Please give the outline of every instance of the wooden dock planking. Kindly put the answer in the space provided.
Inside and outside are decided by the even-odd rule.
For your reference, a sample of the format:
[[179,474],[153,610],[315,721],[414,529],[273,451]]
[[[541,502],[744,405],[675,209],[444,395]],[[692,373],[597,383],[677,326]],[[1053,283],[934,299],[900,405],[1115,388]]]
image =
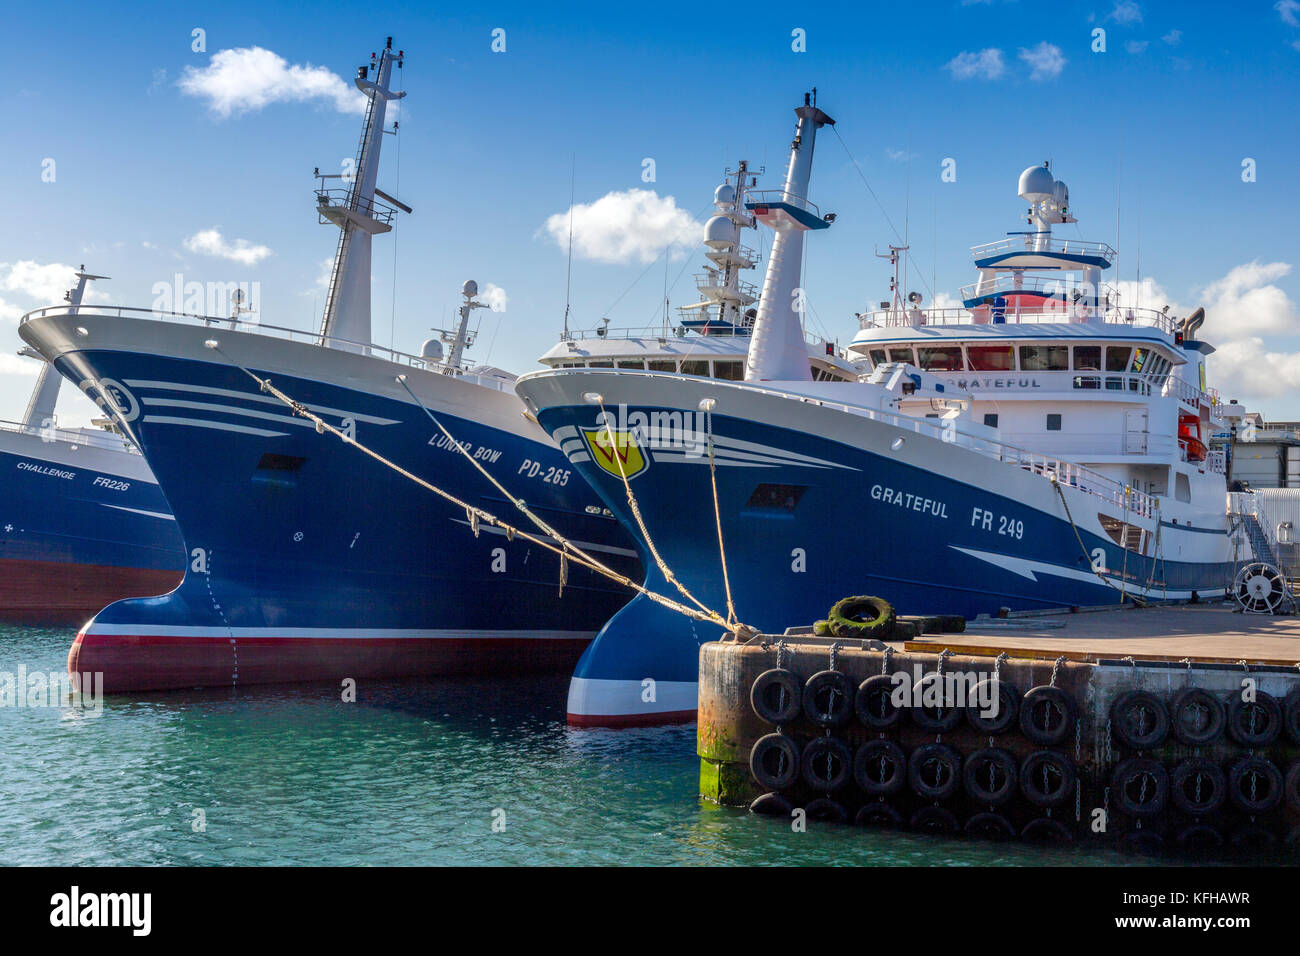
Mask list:
[[[905,642],[905,650],[924,652],[947,648],[957,654],[996,656],[1004,651],[1012,657],[1050,659],[1063,656],[1070,660],[1090,662],[1131,657],[1136,660],[1181,661],[1185,659],[1207,663],[1235,663],[1244,659],[1250,664],[1292,666],[1300,665],[1300,617],[1250,615],[1235,613],[1225,606],[1175,606],[1167,607],[1129,608],[1094,613],[1012,618],[1017,630],[982,629],[977,622],[969,622],[965,633],[925,635]],[[1038,620],[1064,623],[1064,627],[1033,627]]]

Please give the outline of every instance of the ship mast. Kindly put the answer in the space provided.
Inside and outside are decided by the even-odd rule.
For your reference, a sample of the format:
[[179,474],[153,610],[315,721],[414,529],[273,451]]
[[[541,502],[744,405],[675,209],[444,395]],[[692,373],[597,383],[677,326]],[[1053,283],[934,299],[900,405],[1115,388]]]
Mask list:
[[[41,360],[43,364],[23,417],[22,424],[28,431],[36,431],[53,424],[62,377],[34,348],[24,347],[19,354]],[[66,314],[73,315],[78,314],[88,282],[109,277],[84,273],[85,266],[81,265],[76,275],[77,284],[65,294],[65,300],[71,304]]]
[[[378,167],[383,133],[396,133],[397,123],[391,131],[384,129],[387,102],[405,97],[405,91],[395,92],[389,87],[393,65],[402,66],[404,51],[393,52],[391,36],[378,57],[372,53],[371,63],[358,68],[355,84],[367,98],[367,107],[354,167],[348,174],[321,174],[317,168],[317,209],[321,222],[331,221],[340,229],[320,332],[324,346],[353,350],[371,343],[371,237],[391,230],[396,208],[409,213],[411,209],[376,187]],[[325,179],[341,179],[349,183],[347,189],[325,189]],[[376,195],[392,204],[376,201]]]
[[746,205],[759,221],[773,228],[775,235],[770,252],[751,345],[747,356],[745,381],[810,381],[811,377],[803,330],[801,281],[803,241],[805,231],[829,227],[832,217],[822,218],[818,210],[807,199],[816,133],[822,125],[834,125],[834,120],[818,108],[806,93],[804,105],[795,110],[798,120],[795,137],[791,145],[788,170],[783,190],[753,193]]
[[705,225],[706,258],[713,264],[694,277],[702,300],[679,309],[682,320],[708,335],[715,324],[724,334],[752,325],[752,319],[744,315],[743,310],[757,300],[754,284],[740,280],[740,271],[754,268],[758,260],[757,252],[742,243],[741,229],[756,228],[756,219],[745,208],[745,197],[756,181],[746,161],[741,160],[735,172],[727,171],[728,180],[715,190],[714,203],[717,213]]

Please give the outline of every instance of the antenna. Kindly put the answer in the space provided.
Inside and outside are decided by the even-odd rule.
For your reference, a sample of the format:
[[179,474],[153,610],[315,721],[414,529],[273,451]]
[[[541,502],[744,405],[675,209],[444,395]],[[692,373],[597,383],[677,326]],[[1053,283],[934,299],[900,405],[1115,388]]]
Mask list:
[[569,339],[569,323],[572,266],[574,209],[576,181],[576,152],[571,159],[571,188],[568,245],[567,256],[566,292],[563,325],[563,339]]

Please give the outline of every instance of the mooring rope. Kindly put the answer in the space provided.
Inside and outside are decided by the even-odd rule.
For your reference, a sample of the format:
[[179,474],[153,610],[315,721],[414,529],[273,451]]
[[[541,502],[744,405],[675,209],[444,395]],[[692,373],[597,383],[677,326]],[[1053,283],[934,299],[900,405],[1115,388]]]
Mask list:
[[567,577],[567,560],[571,557],[587,568],[636,591],[662,606],[698,620],[711,622],[727,627],[721,616],[706,609],[703,613],[654,591],[616,571],[578,549],[561,536],[555,535],[563,547],[511,525],[486,510],[466,502],[409,471],[335,427],[314,413],[304,404],[294,399],[273,385],[269,379],[264,379],[234,360],[217,346],[211,347],[257,383],[260,391],[271,395],[286,405],[294,414],[313,422],[319,434],[328,432],[416,484],[465,510],[472,523],[476,518],[503,530],[511,540],[516,535],[561,557],[561,585]]
[[720,515],[720,505],[717,485],[712,426],[712,399],[708,399],[709,405],[705,410],[706,419],[706,434],[716,531],[718,540],[721,567],[728,613],[728,625],[733,626],[738,624],[729,578],[724,537]]
[[[1067,501],[1055,474],[1051,474],[1050,479],[1062,502],[1067,517],[1086,561],[1093,572],[1105,585],[1121,592],[1121,604],[1126,594],[1124,589],[1118,587],[1097,569],[1082,539],[1081,534],[1073,518]],[[1141,606],[1146,606],[1146,600],[1133,594],[1132,598],[1135,603]],[[1124,551],[1127,555],[1127,547]]]
[[630,484],[623,461],[617,450],[616,440],[613,434],[610,417],[604,405],[603,396],[597,395],[598,402],[612,453],[612,459],[617,465],[619,474],[623,483],[628,503],[643,538],[657,566],[666,579],[684,596],[717,623],[725,627],[731,628],[716,611],[709,608],[697,599],[684,584],[679,581],[659,552],[647,527]]

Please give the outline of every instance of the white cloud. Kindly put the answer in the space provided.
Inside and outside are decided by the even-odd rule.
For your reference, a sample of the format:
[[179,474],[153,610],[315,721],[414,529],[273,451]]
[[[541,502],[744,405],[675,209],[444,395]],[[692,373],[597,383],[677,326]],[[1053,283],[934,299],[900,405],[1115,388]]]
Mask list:
[[575,256],[607,263],[652,262],[670,245],[675,245],[671,257],[680,258],[686,254],[686,248],[702,242],[702,225],[677,205],[673,196],[660,197],[654,190],[630,189],[609,193],[592,203],[574,205],[572,210],[554,214],[546,219],[543,229],[562,250],[568,250],[570,218],[572,212],[573,246]]
[[272,249],[263,245],[255,245],[244,239],[226,240],[218,229],[212,228],[198,232],[184,240],[184,247],[192,252],[225,258],[250,267],[273,254]]
[[1164,43],[1171,46],[1176,46],[1181,42],[1182,30],[1174,29],[1161,38]]
[[1043,81],[1053,79],[1060,75],[1067,61],[1063,56],[1060,48],[1046,41],[1043,41],[1031,48],[1019,48],[1018,58],[1031,68],[1030,79],[1034,81]]
[[10,375],[35,376],[40,370],[43,363],[29,359],[25,359],[6,351],[0,353],[0,375]]
[[[24,260],[14,263],[0,263],[0,291],[16,293],[31,301],[27,306],[21,306],[4,298],[0,298],[0,320],[15,321],[25,312],[35,308],[64,304],[64,294],[75,286],[77,267],[58,263],[40,264],[31,260]],[[109,301],[107,294],[95,290],[89,284],[82,300],[88,304]]]
[[1300,2],[1297,0],[1279,0],[1274,5],[1274,9],[1276,9],[1284,22],[1292,26],[1300,26],[1300,19],[1297,15],[1300,11]]
[[283,58],[268,49],[254,47],[218,51],[204,68],[187,67],[178,83],[184,93],[207,100],[211,111],[222,117],[263,108],[273,102],[325,101],[343,113],[364,113],[366,99],[356,88],[326,68],[308,65],[291,65]]
[[481,288],[477,298],[495,312],[505,312],[507,308],[508,296],[504,289],[490,282]]
[[1143,40],[1131,40],[1126,42],[1125,46],[1127,51],[1131,54],[1140,54],[1144,52],[1149,45],[1149,41]]
[[[1142,22],[1142,15],[1140,6],[1133,0],[1119,0],[1107,18],[1113,20],[1122,25],[1130,25]],[[1283,0],[1283,2],[1292,2],[1292,0]]]
[[1262,263],[1254,261],[1234,268],[1226,276],[1207,285],[1202,292],[1206,305],[1208,326],[1224,338],[1244,333],[1259,334],[1300,334],[1300,313],[1285,291],[1271,283],[1292,272],[1292,265],[1284,262]]
[[955,79],[963,80],[974,78],[989,80],[998,79],[1005,71],[1002,49],[994,48],[987,48],[978,52],[963,51],[945,65]]
[[0,322],[7,321],[17,321],[25,311],[19,307],[8,302],[0,297]]

